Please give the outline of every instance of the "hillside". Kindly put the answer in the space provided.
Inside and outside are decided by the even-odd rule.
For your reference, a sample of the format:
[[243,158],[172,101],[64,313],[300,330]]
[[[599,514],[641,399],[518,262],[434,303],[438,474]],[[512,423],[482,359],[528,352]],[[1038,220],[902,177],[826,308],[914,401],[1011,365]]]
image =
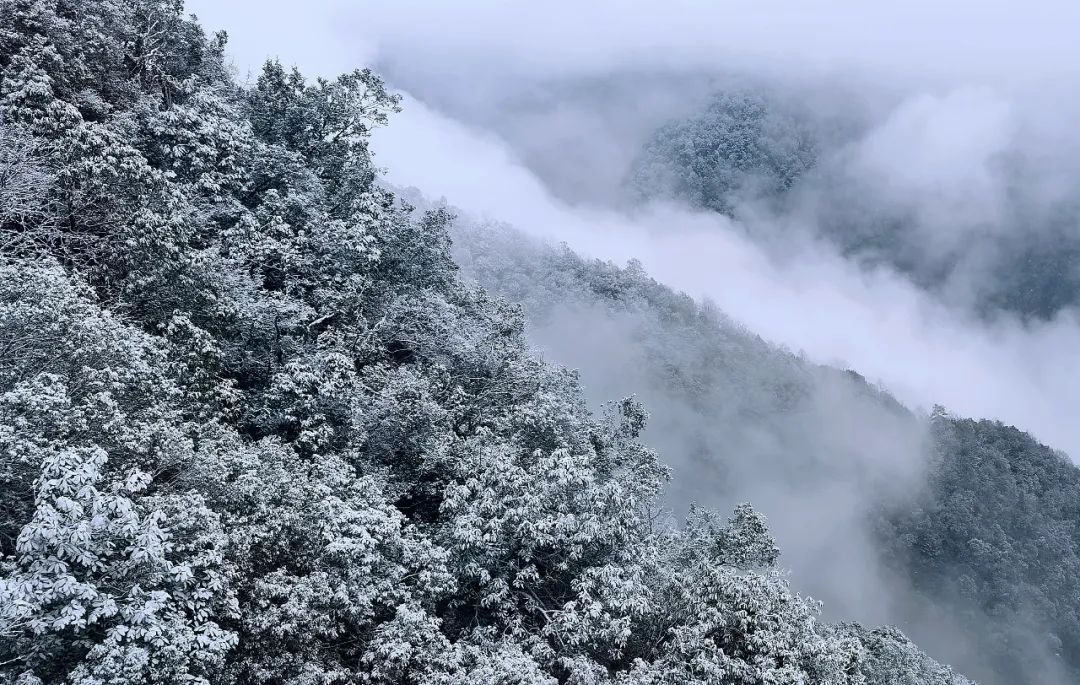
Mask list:
[[518,307],[462,282],[451,258],[446,212],[415,213],[381,188],[367,144],[371,129],[391,121],[399,101],[370,70],[314,81],[269,61],[251,87],[238,85],[225,65],[225,35],[208,36],[171,1],[0,0],[0,666],[0,683],[185,683],[839,683],[967,682],[923,655],[898,631],[820,621],[818,604],[791,591],[761,512],[739,503],[730,517],[695,507],[680,527],[668,526],[659,506],[668,471],[640,439],[648,413],[632,398],[591,413],[576,375],[533,354]]
[[931,417],[915,415],[856,373],[817,365],[771,345],[732,322],[714,308],[659,284],[634,264],[624,267],[579,257],[564,247],[547,246],[502,226],[457,221],[454,251],[465,275],[525,306],[531,339],[554,360],[577,367],[592,398],[634,387],[654,415],[642,438],[668,455],[675,469],[667,502],[677,510],[695,502],[724,507],[747,496],[770,518],[797,584],[844,611],[898,624],[931,647],[933,654],[986,683],[1072,683],[1080,666],[1078,603],[1080,468],[1016,428],[953,417],[939,407]]

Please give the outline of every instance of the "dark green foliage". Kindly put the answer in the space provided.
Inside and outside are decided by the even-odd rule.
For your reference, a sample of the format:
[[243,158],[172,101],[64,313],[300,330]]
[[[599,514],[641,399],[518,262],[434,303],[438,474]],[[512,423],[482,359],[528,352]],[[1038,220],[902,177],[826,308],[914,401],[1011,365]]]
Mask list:
[[938,413],[932,423],[934,442],[927,489],[907,507],[894,513],[880,531],[882,543],[898,564],[903,564],[919,589],[951,608],[972,625],[981,625],[988,668],[1010,682],[1040,683],[1040,660],[1049,655],[1062,658],[1073,678],[1080,674],[1080,527],[1080,471],[1066,456],[1036,442],[1030,435],[997,422],[956,419]]

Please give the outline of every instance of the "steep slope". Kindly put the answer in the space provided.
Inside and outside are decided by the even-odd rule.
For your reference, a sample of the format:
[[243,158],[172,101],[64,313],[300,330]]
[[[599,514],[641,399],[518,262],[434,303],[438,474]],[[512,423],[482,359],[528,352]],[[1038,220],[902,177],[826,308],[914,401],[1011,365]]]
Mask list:
[[459,223],[454,250],[465,275],[524,304],[533,341],[555,360],[580,368],[583,381],[594,396],[633,386],[654,413],[645,441],[661,448],[675,467],[668,502],[677,508],[694,501],[727,507],[733,497],[748,496],[769,516],[797,582],[842,610],[876,621],[897,621],[931,646],[934,655],[989,683],[1074,682],[1080,662],[1076,613],[1080,605],[1076,568],[1080,535],[1075,522],[1080,468],[1020,431],[997,424],[953,418],[940,409],[929,419],[912,414],[856,374],[811,364],[750,334],[715,310],[650,279],[636,264],[622,268],[533,241],[505,226]]
[[[995,670],[1011,682],[1074,681],[1080,672],[1080,553],[1080,470],[1063,454],[1038,443],[1029,435],[998,422],[965,420],[937,413],[931,422],[934,439],[927,487],[883,524],[880,538],[885,549],[922,591],[955,607],[969,624],[985,623],[985,650]],[[1037,671],[1041,656],[1053,657],[1046,673]],[[1053,668],[1058,659],[1064,666]]]
[[367,136],[398,104],[369,70],[311,82],[271,61],[250,89],[233,83],[223,60],[225,36],[207,37],[174,1],[0,0],[0,611],[0,683],[660,683],[893,682],[929,672],[943,682],[966,682],[926,660],[899,634],[823,624],[816,604],[790,591],[763,517],[747,504],[727,518],[695,509],[681,529],[665,526],[657,509],[667,470],[639,439],[648,415],[636,400],[620,400],[599,417],[590,412],[574,374],[536,358],[525,343],[520,310],[458,280],[450,254],[445,212],[413,213],[377,186]]

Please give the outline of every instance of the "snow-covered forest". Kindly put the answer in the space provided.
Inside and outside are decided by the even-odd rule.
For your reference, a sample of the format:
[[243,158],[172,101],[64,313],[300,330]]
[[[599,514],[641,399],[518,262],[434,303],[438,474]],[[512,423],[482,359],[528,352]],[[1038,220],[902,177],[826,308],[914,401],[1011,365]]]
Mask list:
[[[0,685],[192,684],[941,685],[1074,682],[1080,675],[1080,472],[1066,455],[1007,425],[910,407],[854,370],[820,363],[767,342],[716,306],[663,285],[636,260],[623,267],[554,246],[390,180],[371,144],[376,129],[392,130],[408,103],[371,68],[319,78],[272,58],[248,78],[236,73],[225,34],[205,31],[181,0],[0,0]],[[779,213],[828,155],[812,124],[756,95],[733,91],[712,96],[649,134],[618,190],[638,203],[663,195],[727,217],[739,214],[749,193]],[[974,307],[1046,318],[1074,302],[1070,284],[1020,300],[979,292]]]

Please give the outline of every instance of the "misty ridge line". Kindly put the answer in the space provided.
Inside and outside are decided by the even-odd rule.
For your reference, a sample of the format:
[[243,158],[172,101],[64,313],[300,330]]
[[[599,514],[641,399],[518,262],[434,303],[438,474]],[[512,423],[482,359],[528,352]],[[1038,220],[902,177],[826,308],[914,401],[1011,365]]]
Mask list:
[[[584,255],[621,262],[640,258],[645,272],[681,290],[700,293],[755,332],[805,350],[807,339],[829,352],[815,360],[865,371],[883,366],[893,375],[882,383],[925,415],[929,404],[956,395],[957,381],[976,383],[996,401],[1024,388],[1024,398],[1005,404],[986,403],[972,410],[970,396],[945,401],[952,409],[975,416],[993,416],[1028,429],[1039,424],[1056,438],[1039,437],[1058,446],[1071,446],[1068,387],[1028,414],[1033,399],[1043,399],[1045,379],[1069,364],[1067,352],[1076,327],[1072,312],[1064,309],[1045,321],[1015,319],[1007,313],[988,318],[972,316],[961,303],[935,297],[886,264],[856,264],[808,230],[776,230],[781,221],[812,223],[814,216],[780,215],[749,202],[735,220],[673,202],[650,202],[630,208],[566,197],[568,186],[551,186],[567,168],[539,155],[527,136],[589,144],[566,130],[598,131],[590,116],[558,111],[552,131],[543,129],[544,117],[511,105],[503,122],[491,117],[481,127],[465,122],[472,163],[491,161],[489,171],[469,170],[495,197],[456,185],[443,196],[474,199],[481,215],[518,223],[542,242],[565,242]],[[827,600],[831,616],[852,615],[869,623],[901,624],[936,657],[987,683],[1018,683],[1000,661],[988,666],[981,657],[997,628],[971,627],[996,624],[981,608],[939,609],[949,599],[950,573],[944,570],[935,589],[896,572],[895,548],[884,553],[869,511],[877,495],[851,476],[852,466],[896,483],[896,497],[919,501],[925,448],[919,445],[921,428],[910,424],[895,434],[889,458],[864,440],[881,426],[880,417],[844,423],[836,418],[863,406],[840,394],[824,395],[811,404],[825,411],[806,425],[782,422],[761,430],[772,439],[785,434],[795,436],[791,446],[762,448],[759,436],[739,436],[741,424],[717,421],[715,413],[694,419],[684,398],[653,378],[627,379],[626,369],[648,367],[648,359],[633,351],[635,338],[661,338],[638,322],[617,316],[606,325],[604,308],[570,306],[556,313],[531,317],[533,341],[562,363],[581,369],[583,381],[597,397],[617,396],[633,384],[656,414],[655,428],[645,436],[673,460],[676,474],[670,501],[683,506],[690,500],[724,507],[731,495],[716,489],[721,482],[768,512],[797,586]],[[1011,617],[1007,634],[1030,658],[1023,669],[1030,682],[1072,682],[1058,660],[1060,653],[1042,642],[1046,617],[1022,612]],[[984,92],[961,90],[956,97],[917,97],[886,118],[885,134],[868,135],[870,152],[894,135],[889,128],[909,129],[913,111],[916,120],[987,102]],[[852,354],[835,354],[851,341],[836,338],[852,331],[865,335],[863,354],[876,352],[882,326],[894,340],[921,343],[904,366],[871,355],[868,363],[851,363]],[[421,143],[428,154],[442,144],[454,149],[455,119],[461,113],[452,106],[418,129],[430,128],[438,133]],[[480,282],[516,301],[528,301],[528,286],[506,285],[486,272],[493,260],[478,269]],[[808,460],[834,477],[793,488],[780,473],[803,473]],[[764,222],[768,233],[782,236],[779,246],[747,238]],[[1054,352],[1032,364],[1032,339]],[[430,175],[421,187],[445,189],[437,171],[425,166]],[[817,512],[814,521],[821,535],[805,535],[806,511]],[[975,158],[984,154],[978,135],[998,130],[992,122],[975,133]],[[747,467],[771,452],[773,470]],[[717,433],[703,437],[694,422],[711,423]],[[924,182],[918,178],[906,189],[916,197],[924,191]],[[503,256],[530,250],[519,243],[502,251]],[[1001,367],[1013,371],[1003,379],[986,373]],[[925,387],[936,385],[950,391],[928,396]],[[966,626],[954,622],[956,615],[968,615]],[[486,144],[496,149],[476,160]],[[509,116],[525,116],[520,129]],[[710,290],[719,279],[728,290]],[[714,277],[729,268],[728,281]],[[1038,361],[1048,362],[1040,379]],[[820,441],[808,450],[807,436]],[[606,156],[611,145],[595,146]],[[822,458],[806,460],[819,449]],[[543,291],[544,276],[534,282]],[[992,182],[981,193],[994,193]]]
[[[900,36],[925,35],[926,25],[915,18],[930,8],[917,4],[906,17],[889,16],[888,8],[856,14],[842,3],[801,11],[779,2],[769,15],[780,34],[764,32],[764,27],[752,28],[755,16],[737,3],[715,8],[717,17],[727,12],[731,34],[746,33],[745,39],[723,34],[708,43],[713,46],[692,59],[662,43],[678,35],[689,53],[699,49],[692,37],[715,28],[694,4],[677,4],[657,22],[646,3],[639,3],[624,23],[611,26],[608,58],[596,60],[587,53],[588,42],[568,44],[587,51],[574,57],[569,52],[552,64],[539,57],[543,45],[535,35],[521,35],[516,6],[493,8],[480,4],[457,9],[445,21],[477,30],[468,41],[454,42],[445,36],[426,33],[428,24],[414,22],[415,16],[434,17],[446,9],[422,3],[401,12],[386,7],[366,6],[364,24],[349,22],[350,10],[343,2],[316,3],[317,11],[295,16],[288,3],[280,3],[259,18],[268,31],[285,26],[301,32],[299,40],[276,43],[269,52],[290,52],[305,63],[354,63],[359,57],[381,63],[408,88],[411,77],[428,101],[447,102],[446,94],[424,88],[431,80],[429,52],[439,49],[446,60],[460,64],[459,74],[468,74],[476,86],[466,91],[474,101],[470,109],[499,112],[500,85],[525,73],[524,82],[531,87],[536,81],[529,73],[538,73],[550,81],[582,74],[604,74],[624,65],[613,57],[628,45],[642,44],[643,71],[654,69],[657,63],[664,65],[665,77],[686,72],[688,66],[706,73],[718,63],[731,63],[732,69],[758,73],[809,91],[805,85],[822,79],[843,91],[856,91],[860,98],[842,100],[848,104],[866,96],[856,107],[882,120],[895,111],[897,102],[910,102],[906,123],[904,116],[869,148],[899,147],[888,141],[918,120],[919,111],[929,116],[929,130],[949,131],[933,118],[935,108],[941,121],[964,120],[964,114],[975,110],[979,126],[968,151],[980,166],[997,143],[986,132],[1016,129],[1010,121],[1010,101],[1026,102],[1025,114],[1036,113],[1039,119],[1026,125],[1025,135],[1035,134],[1041,152],[1057,147],[1062,158],[1074,147],[1075,136],[1052,136],[1068,129],[1070,97],[1047,99],[1042,75],[1069,68],[1070,62],[1051,49],[1026,51],[1026,59],[991,60],[979,50],[984,45],[999,45],[994,36],[1017,35],[1016,27],[1031,21],[1033,31],[1046,38],[1062,25],[1060,16],[1043,11],[1017,16],[1005,4],[972,16],[961,4],[936,15],[936,34],[926,43],[941,51],[952,44],[944,38],[961,32],[969,38],[967,55],[976,69],[959,68],[955,60],[928,59],[920,52],[901,53],[884,49]],[[853,291],[879,290],[893,302],[892,308],[871,303],[848,307],[853,294],[834,292],[811,276],[787,288],[821,292],[826,304],[838,302],[842,310],[861,309],[848,328],[864,340],[810,340],[817,328],[803,324],[796,335],[762,311],[776,308],[768,304],[740,313],[740,302],[728,302],[727,310],[766,337],[795,349],[803,349],[819,360],[852,366],[887,385],[910,405],[925,408],[938,401],[966,415],[994,417],[1032,429],[1045,440],[1076,454],[1076,432],[1060,427],[1074,422],[1060,420],[1060,407],[1079,401],[1075,394],[1062,385],[1076,365],[1062,350],[1073,346],[1075,323],[1071,314],[1062,310],[1050,323],[1030,322],[1019,325],[1005,317],[988,325],[979,320],[966,329],[956,322],[955,312],[939,311],[935,303],[921,304],[887,273],[875,268],[869,286],[861,282],[864,274],[846,276]],[[821,34],[787,30],[788,23],[805,26],[820,21],[841,27],[841,32],[857,25],[868,40],[859,44],[841,39],[825,41],[833,51],[828,64],[807,67],[807,55],[814,52],[802,38]],[[889,350],[885,341],[865,339],[867,326],[877,325],[884,315],[888,340],[926,338],[926,329],[936,327],[947,330],[932,332],[928,342],[910,350]],[[239,45],[242,66],[248,70],[259,64],[267,50],[263,45]],[[892,68],[882,69],[880,60],[862,60],[860,69],[852,69],[853,57],[878,48],[893,58]],[[679,288],[717,298],[698,283],[674,269],[670,280]],[[659,112],[686,113],[700,102],[701,92],[673,109],[669,93]],[[572,14],[584,28],[605,15],[598,5]],[[789,51],[788,58],[753,51],[739,52],[751,43],[760,47],[781,44]],[[530,230],[528,221],[516,221],[506,207],[491,206],[490,214]],[[228,16],[226,8],[203,6],[196,2],[188,5],[204,16]],[[822,257],[828,271],[836,270],[828,249],[813,248],[810,263]],[[579,235],[578,250],[622,260],[641,255],[593,252]],[[902,362],[890,368],[875,356],[873,347],[886,344],[883,354]],[[382,160],[398,175],[404,174],[406,166],[395,162],[384,149]],[[332,16],[335,26],[313,43],[302,37],[329,26]],[[552,122],[527,119],[544,138]],[[664,27],[698,25],[700,30],[667,34]],[[641,31],[647,25],[661,43],[641,42]],[[528,25],[546,26],[558,12],[536,17]],[[965,358],[965,351],[970,345],[985,362],[975,364]],[[832,105],[818,93],[812,106],[828,111]],[[515,62],[516,49],[532,55],[530,64]],[[464,192],[447,194],[457,205],[467,205]],[[546,221],[545,229],[561,240],[555,221]],[[583,122],[579,110],[560,129]],[[506,59],[476,60],[478,54],[500,54]],[[812,304],[784,314],[794,320]],[[578,163],[593,172],[604,165]],[[1004,369],[1007,379],[996,380],[997,370]],[[1025,401],[1010,401],[1007,397],[1018,393]],[[972,386],[970,393],[957,392],[959,386]],[[942,367],[950,382],[939,382]],[[654,99],[647,93],[638,101],[648,103]],[[674,89],[675,95],[685,95],[689,88]],[[909,96],[927,90],[938,95]],[[604,224],[604,217],[595,217],[594,224]],[[469,171],[458,166],[457,171],[468,177]],[[595,120],[585,130],[596,132]],[[1038,60],[1041,55],[1054,55],[1053,59]],[[653,267],[652,271],[663,278],[664,272]],[[1053,37],[1040,44],[1053,46]],[[577,145],[583,142],[580,137],[570,139]],[[507,172],[503,166],[492,177]],[[601,146],[609,153],[612,145]]]
[[[873,522],[882,509],[919,509],[931,474],[925,473],[927,426],[850,372],[815,366],[775,348],[717,314],[649,279],[635,264],[625,269],[548,247],[505,226],[475,224],[462,215],[454,232],[456,258],[466,276],[524,306],[530,323],[529,339],[555,361],[577,368],[593,403],[635,392],[653,414],[643,438],[663,453],[675,469],[666,499],[676,516],[692,503],[721,508],[746,497],[768,514],[796,588],[826,602],[827,617],[898,625],[929,648],[932,656],[948,661],[984,682],[1017,682],[983,665],[980,629],[955,624],[956,616],[941,608],[944,599],[914,588]],[[1039,620],[1015,616],[1013,638],[1024,640],[1029,676],[1034,658],[1042,675],[1032,682],[1069,682],[1038,642]],[[431,206],[406,189],[401,196],[421,207]],[[937,412],[932,422],[952,420]],[[1075,467],[1062,475],[1076,479]]]
[[[376,134],[375,151],[390,168],[390,180],[400,185],[415,185],[476,213],[506,221],[534,235],[569,244],[584,254],[622,262],[639,257],[651,274],[681,290],[704,295],[758,334],[826,363],[852,367],[886,385],[905,402],[925,410],[939,402],[962,414],[1000,419],[1034,431],[1040,438],[1074,453],[1080,452],[1080,432],[1064,414],[1080,397],[1067,379],[1077,364],[1067,350],[1080,341],[1080,329],[1072,312],[1064,311],[1048,322],[1020,322],[1003,315],[991,321],[967,319],[966,315],[919,292],[887,267],[854,268],[829,247],[796,231],[783,254],[774,256],[742,237],[743,227],[725,218],[669,205],[655,205],[627,212],[571,207],[550,196],[543,184],[488,134],[475,137],[413,102],[412,113],[407,103],[398,132],[390,128]],[[474,144],[471,169],[458,169],[457,174],[440,174],[436,154],[452,165],[467,141]],[[399,140],[420,141],[426,160],[411,157]],[[822,326],[823,318],[837,323]]]

